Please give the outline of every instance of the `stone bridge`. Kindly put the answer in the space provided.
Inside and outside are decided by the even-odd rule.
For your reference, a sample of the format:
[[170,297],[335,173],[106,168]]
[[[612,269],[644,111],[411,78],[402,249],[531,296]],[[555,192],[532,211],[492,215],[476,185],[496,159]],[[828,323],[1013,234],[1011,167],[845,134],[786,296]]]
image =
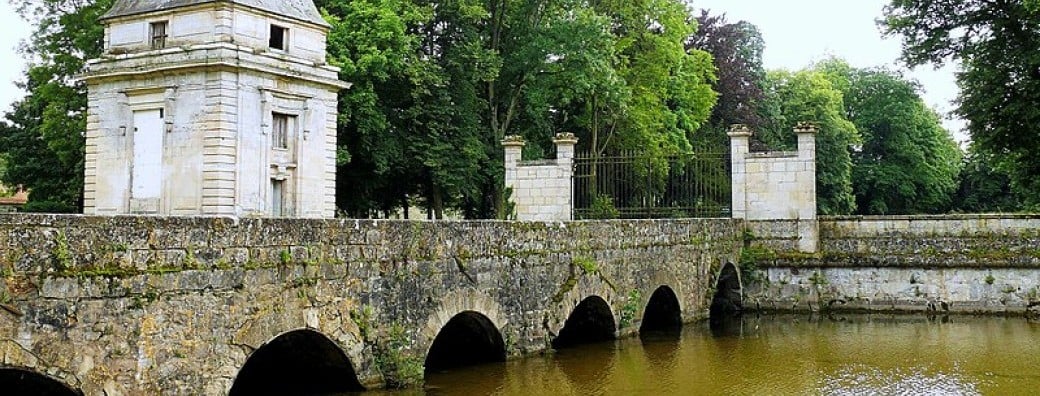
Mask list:
[[427,222],[407,221],[58,216],[54,215],[7,215],[0,218],[0,388],[10,390],[47,389],[52,394],[121,395],[164,394],[236,395],[269,392],[350,391],[420,382],[425,371],[480,361],[496,361],[580,343],[629,335],[644,329],[674,326],[706,317],[721,274],[730,293],[740,286],[734,263],[743,243],[743,221],[725,219],[652,221],[544,222]]

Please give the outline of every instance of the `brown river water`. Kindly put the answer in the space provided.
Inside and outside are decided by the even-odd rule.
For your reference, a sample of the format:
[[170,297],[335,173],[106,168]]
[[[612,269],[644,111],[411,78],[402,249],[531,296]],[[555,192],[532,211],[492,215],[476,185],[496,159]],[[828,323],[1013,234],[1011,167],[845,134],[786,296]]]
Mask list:
[[1040,395],[1040,325],[1021,318],[1004,318],[959,316],[929,318],[921,316],[847,315],[826,317],[792,316],[748,316],[712,330],[707,323],[690,325],[672,334],[651,334],[609,342],[568,348],[555,353],[429,374],[423,390],[366,392],[361,395],[833,395]]

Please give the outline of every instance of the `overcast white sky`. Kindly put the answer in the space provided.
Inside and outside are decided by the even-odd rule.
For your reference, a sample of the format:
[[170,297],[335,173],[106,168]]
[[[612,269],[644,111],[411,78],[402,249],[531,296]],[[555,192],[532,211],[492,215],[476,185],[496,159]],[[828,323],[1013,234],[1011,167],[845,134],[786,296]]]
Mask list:
[[21,79],[24,69],[24,62],[16,50],[19,43],[30,35],[31,27],[17,15],[8,0],[0,0],[0,32],[4,33],[0,35],[0,110],[5,111],[9,108],[11,103],[24,95],[14,84],[15,80]]
[[[730,22],[745,20],[755,24],[761,29],[766,43],[764,61],[768,68],[799,69],[833,54],[845,59],[856,67],[885,66],[900,67],[896,62],[900,52],[899,39],[883,39],[875,22],[887,0],[694,0],[694,7],[711,9],[714,13],[725,13]],[[32,29],[14,11],[8,0],[0,0],[0,49],[0,109],[7,110],[12,102],[24,95],[12,83],[21,78],[25,67],[23,58],[16,51],[17,44],[27,38]],[[946,115],[952,107],[950,103],[957,94],[952,67],[936,70],[927,65],[909,74],[923,85],[926,103]],[[956,132],[962,127],[963,121],[953,120],[946,122],[947,127]],[[958,135],[958,140],[964,140],[963,135]]]

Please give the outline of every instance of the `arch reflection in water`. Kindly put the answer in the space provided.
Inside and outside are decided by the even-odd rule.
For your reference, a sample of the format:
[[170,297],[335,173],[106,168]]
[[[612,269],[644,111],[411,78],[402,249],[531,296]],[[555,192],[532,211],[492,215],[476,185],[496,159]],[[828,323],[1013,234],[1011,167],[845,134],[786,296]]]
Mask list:
[[270,394],[301,395],[324,395],[351,392],[358,392],[364,390],[350,361],[340,348],[321,333],[310,330],[298,330],[281,335],[253,352],[239,372],[228,396],[241,396]]
[[428,352],[425,362],[426,373],[485,363],[505,361],[506,355],[504,341],[499,331],[487,317],[477,312],[467,311],[456,315],[440,330]]
[[606,388],[613,380],[613,375],[618,375],[615,365],[618,357],[618,346],[613,343],[602,343],[598,344],[590,344],[574,345],[558,353],[553,356],[556,367],[563,373],[565,378],[570,384],[570,389],[579,394],[603,394]]
[[616,327],[610,306],[600,296],[591,296],[586,298],[572,311],[559,335],[552,342],[552,348],[561,349],[576,345],[601,342],[615,339]]
[[8,395],[29,396],[80,396],[83,394],[70,388],[60,382],[47,376],[26,370],[11,368],[0,368],[0,394]]

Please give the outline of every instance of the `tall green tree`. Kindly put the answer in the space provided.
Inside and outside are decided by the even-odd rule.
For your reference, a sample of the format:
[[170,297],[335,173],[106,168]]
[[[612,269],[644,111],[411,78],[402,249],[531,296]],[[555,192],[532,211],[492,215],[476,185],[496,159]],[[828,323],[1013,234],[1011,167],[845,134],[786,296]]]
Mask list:
[[1010,175],[992,166],[996,161],[970,147],[967,154],[963,160],[963,167],[959,178],[957,190],[953,197],[953,211],[967,213],[1014,212],[1020,210],[1024,207],[1020,196],[1012,189]]
[[728,23],[724,15],[711,15],[708,10],[704,10],[695,18],[699,28],[687,44],[687,48],[704,50],[712,55],[718,78],[713,82],[713,88],[718,94],[718,103],[713,107],[710,118],[699,131],[695,141],[699,146],[707,148],[724,147],[728,145],[727,131],[731,124],[743,124],[758,132],[756,138],[767,136],[765,128],[770,115],[766,106],[772,102],[766,101],[765,90],[766,71],[763,65],[762,57],[765,46],[764,40],[757,26],[745,21]]
[[408,30],[415,25],[429,19],[429,15],[408,0],[380,0],[336,1],[320,0],[315,3],[324,12],[331,27],[328,37],[329,62],[341,68],[340,77],[354,85],[348,90],[341,91],[339,98],[338,140],[339,144],[337,188],[337,206],[352,217],[367,217],[378,211],[387,213],[399,207],[408,207],[408,195],[414,192],[408,178],[405,151],[406,138],[402,132],[399,116],[410,104],[410,74],[420,74],[413,68],[420,68],[418,57],[419,38]]
[[488,63],[499,68],[479,76],[485,82],[482,98],[488,109],[481,116],[488,133],[485,140],[490,162],[481,168],[488,172],[480,200],[472,205],[477,216],[502,215],[501,152],[498,142],[507,134],[518,134],[527,137],[529,153],[550,153],[551,136],[557,132],[573,132],[579,135],[581,148],[600,153],[611,150],[636,150],[652,158],[690,149],[689,138],[706,119],[715,100],[709,81],[714,78],[710,55],[702,51],[686,51],[684,45],[696,26],[685,18],[689,12],[681,2],[673,0],[617,1],[534,0],[530,1],[492,0],[485,4],[489,17],[484,25],[485,46],[492,55]]
[[685,48],[697,29],[697,23],[689,18],[690,10],[681,2],[673,0],[605,0],[593,3],[594,9],[611,19],[612,30],[617,38],[618,59],[615,68],[626,82],[630,95],[626,117],[617,125],[622,131],[616,143],[621,147],[646,152],[651,155],[672,154],[691,150],[690,138],[706,122],[717,99],[717,93],[710,87],[716,78],[711,55],[705,51]]
[[912,66],[930,63],[960,62],[962,70],[956,75],[961,91],[957,101],[957,114],[969,121],[968,130],[977,149],[996,161],[994,165],[1010,174],[1014,187],[1030,203],[1040,203],[1040,117],[1040,57],[1037,50],[1040,46],[1040,12],[1036,1],[940,0],[892,0],[886,8],[883,25],[887,34],[901,36],[903,43],[903,61]]
[[852,166],[851,147],[860,143],[860,137],[855,125],[846,118],[843,95],[824,72],[808,69],[796,72],[770,71],[767,77],[767,95],[778,104],[780,116],[770,120],[768,128],[779,136],[786,136],[786,147],[793,147],[794,139],[793,128],[798,122],[810,121],[818,124],[819,131],[816,136],[817,180],[817,205],[819,213],[825,215],[852,214],[856,208],[852,185]]
[[85,71],[86,60],[99,56],[103,46],[103,28],[97,19],[111,6],[112,0],[81,1],[67,0],[33,0],[19,4],[19,13],[37,27],[34,34],[21,51],[30,62],[22,85],[29,93],[24,99],[15,104],[0,123],[0,154],[5,157],[9,165],[2,176],[4,182],[13,185],[20,184],[31,190],[29,210],[58,211],[80,211],[82,207],[84,144],[84,134],[86,127],[86,89],[84,83],[75,81],[75,77]]
[[486,130],[484,141],[488,151],[488,161],[480,166],[485,173],[480,195],[470,204],[474,217],[502,217],[506,215],[502,182],[502,151],[499,143],[505,135],[522,135],[529,141],[525,156],[543,157],[552,152],[551,139],[556,132],[574,132],[584,139],[587,128],[598,130],[600,122],[623,113],[622,81],[614,67],[616,37],[609,30],[609,20],[592,9],[587,2],[568,0],[488,0],[485,5],[490,17],[482,27],[485,48],[492,56],[487,59],[489,67],[486,72],[476,76],[482,85],[480,98],[485,105],[480,117]]
[[941,213],[949,210],[952,193],[956,190],[961,162],[961,152],[951,134],[942,126],[939,116],[924,103],[915,84],[896,73],[885,69],[856,69],[839,59],[831,59],[817,65],[816,69],[827,75],[834,85],[843,91],[846,116],[856,127],[863,141],[852,153],[853,163],[852,178],[858,213],[879,215],[892,214]]

